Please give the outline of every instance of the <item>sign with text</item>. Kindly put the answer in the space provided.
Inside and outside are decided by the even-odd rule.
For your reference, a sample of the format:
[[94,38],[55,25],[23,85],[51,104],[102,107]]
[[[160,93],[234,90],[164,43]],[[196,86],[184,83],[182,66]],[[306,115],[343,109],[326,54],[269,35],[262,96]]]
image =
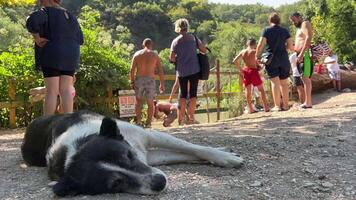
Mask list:
[[120,117],[132,117],[136,116],[135,111],[135,107],[136,101],[135,94],[134,90],[120,90],[119,93],[119,105]]

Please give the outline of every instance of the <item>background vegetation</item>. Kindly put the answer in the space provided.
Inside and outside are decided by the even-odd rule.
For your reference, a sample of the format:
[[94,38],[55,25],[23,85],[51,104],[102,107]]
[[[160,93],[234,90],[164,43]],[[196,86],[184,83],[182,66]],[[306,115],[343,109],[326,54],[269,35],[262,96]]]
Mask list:
[[[351,27],[356,27],[356,2],[352,0],[302,0],[296,3],[282,6],[276,9],[259,4],[251,5],[234,5],[212,4],[204,0],[147,0],[143,1],[133,0],[63,0],[63,6],[78,16],[85,36],[85,43],[81,49],[81,65],[77,77],[76,87],[77,91],[77,108],[95,108],[101,111],[105,111],[104,106],[101,107],[93,101],[96,97],[105,96],[106,87],[110,86],[115,90],[128,88],[128,73],[130,60],[133,52],[141,47],[141,41],[148,36],[154,40],[156,49],[161,57],[166,74],[174,74],[174,67],[168,61],[170,43],[176,36],[173,29],[173,23],[176,19],[184,17],[190,21],[192,30],[213,50],[210,56],[212,60],[220,59],[223,70],[234,70],[231,61],[238,51],[244,47],[245,39],[253,37],[258,39],[263,28],[268,25],[267,20],[269,14],[273,11],[278,11],[282,18],[282,25],[294,33],[294,27],[291,26],[288,18],[291,13],[298,11],[304,14],[306,18],[312,22],[315,34],[314,42],[327,41],[341,59],[341,63],[347,60],[356,61],[356,29]],[[42,85],[41,73],[34,70],[33,61],[32,39],[24,27],[26,16],[36,9],[35,0],[0,0],[0,101],[8,101],[7,89],[9,80],[14,79],[20,83],[17,89],[19,99],[28,99],[28,89],[33,87]],[[0,112],[1,126],[7,123],[6,118],[7,110],[3,108]],[[223,86],[228,82],[228,78],[223,78]],[[240,90],[235,85],[228,90]],[[237,105],[228,101],[227,105],[233,106]],[[33,117],[41,113],[28,114]],[[168,86],[167,91],[171,90]]]

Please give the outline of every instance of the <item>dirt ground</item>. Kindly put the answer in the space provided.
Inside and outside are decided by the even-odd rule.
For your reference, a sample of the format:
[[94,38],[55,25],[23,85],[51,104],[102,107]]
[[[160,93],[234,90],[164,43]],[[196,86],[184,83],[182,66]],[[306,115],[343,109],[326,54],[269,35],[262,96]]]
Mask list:
[[[338,93],[330,91],[314,97],[315,104],[314,109],[300,110],[295,107],[289,111],[276,113],[260,113],[248,115],[213,124],[204,124],[164,130],[175,136],[195,143],[217,147],[222,146],[231,148],[245,159],[245,165],[239,169],[227,169],[208,165],[184,164],[159,167],[169,176],[169,185],[166,191],[156,196],[147,196],[123,194],[92,196],[78,196],[71,199],[120,199],[124,200],[141,199],[160,199],[164,200],[181,199],[217,199],[221,200],[234,199],[338,199],[356,199],[356,92],[346,93]],[[23,164],[19,149],[23,135],[24,129],[15,130],[0,130],[0,199],[55,199],[51,190],[47,185],[48,181],[45,168],[28,167]]]

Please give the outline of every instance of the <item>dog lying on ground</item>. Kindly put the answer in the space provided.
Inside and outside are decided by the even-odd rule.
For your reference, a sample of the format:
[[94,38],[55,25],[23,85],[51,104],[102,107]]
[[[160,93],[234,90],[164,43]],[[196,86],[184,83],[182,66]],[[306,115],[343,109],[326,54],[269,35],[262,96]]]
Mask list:
[[156,194],[164,190],[167,184],[166,175],[160,170],[152,166],[179,163],[184,163],[200,161],[207,161],[215,165],[225,167],[239,167],[244,160],[235,154],[210,147],[196,145],[174,137],[168,134],[152,130],[148,130],[122,121],[86,111],[80,111],[75,113],[40,117],[33,121],[27,128],[21,148],[23,158],[28,165],[37,166],[47,166],[50,179],[58,182],[53,187],[54,193],[59,196],[86,194],[118,193],[123,192],[141,194]]

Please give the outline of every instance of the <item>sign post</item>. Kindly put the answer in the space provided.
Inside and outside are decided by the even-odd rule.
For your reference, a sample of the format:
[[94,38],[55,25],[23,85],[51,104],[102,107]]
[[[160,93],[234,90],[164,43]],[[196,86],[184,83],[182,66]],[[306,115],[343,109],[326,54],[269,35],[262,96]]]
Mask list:
[[120,90],[119,93],[119,106],[120,116],[121,118],[128,117],[132,117],[136,116],[135,112],[135,108],[136,102],[135,94],[134,90]]

